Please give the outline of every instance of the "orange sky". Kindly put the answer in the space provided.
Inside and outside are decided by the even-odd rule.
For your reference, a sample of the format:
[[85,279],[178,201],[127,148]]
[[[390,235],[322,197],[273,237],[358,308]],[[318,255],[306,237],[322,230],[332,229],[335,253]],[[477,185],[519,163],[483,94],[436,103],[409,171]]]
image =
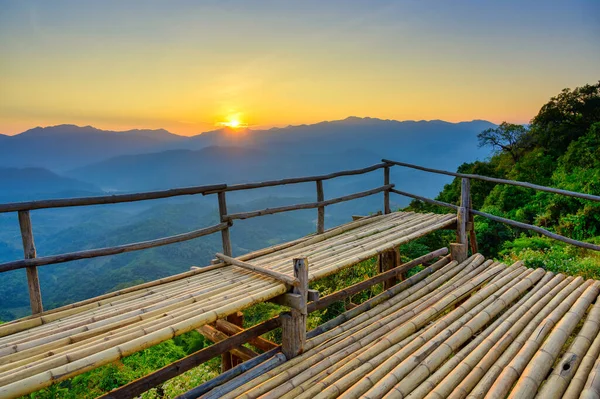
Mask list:
[[251,127],[267,127],[342,119],[350,115],[402,120],[439,119],[454,121],[485,119],[493,121],[528,122],[542,104],[562,89],[595,82],[599,79],[600,41],[597,17],[600,8],[595,1],[515,2],[436,1],[428,3],[399,1],[365,2],[180,2],[57,2],[5,1],[0,20],[0,133],[14,134],[32,127],[68,123],[93,126],[106,129],[161,128],[187,135],[214,129],[221,123],[234,118]]

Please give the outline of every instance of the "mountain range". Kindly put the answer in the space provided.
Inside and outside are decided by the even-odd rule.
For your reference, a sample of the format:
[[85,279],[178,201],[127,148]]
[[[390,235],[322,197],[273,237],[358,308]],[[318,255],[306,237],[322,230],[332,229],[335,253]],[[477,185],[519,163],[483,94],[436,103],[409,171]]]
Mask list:
[[[484,121],[453,123],[438,121],[399,121],[351,117],[343,120],[264,130],[217,130],[190,137],[179,136],[162,129],[152,130],[106,131],[87,126],[64,125],[34,129],[12,136],[0,135],[0,203],[49,198],[97,195],[218,183],[230,184],[320,174],[369,166],[387,158],[453,170],[460,164],[487,157],[490,153],[478,147],[477,134],[494,124]],[[39,256],[123,244],[181,233],[218,223],[216,195],[208,195],[100,206],[38,210],[32,212],[33,229]],[[49,308],[84,299],[129,285],[187,270],[192,265],[206,265],[220,247],[220,238],[215,235],[183,243],[144,251],[41,267],[40,275],[44,304]],[[235,255],[314,232],[316,211],[306,210],[237,221],[231,229]],[[314,201],[316,197],[314,182],[255,190],[231,192],[226,195],[229,211],[236,212]],[[0,321],[27,315],[28,297],[24,269],[0,274]],[[451,179],[447,176],[430,174],[404,168],[392,168],[391,179],[398,189],[432,197]],[[381,194],[326,207],[326,229],[345,222],[354,214],[367,214],[381,209],[382,198]],[[324,181],[325,198],[331,198],[377,187],[383,184],[382,171]],[[22,246],[16,214],[0,214],[0,262],[22,258]],[[393,194],[391,202],[394,209],[407,205],[410,200]]]

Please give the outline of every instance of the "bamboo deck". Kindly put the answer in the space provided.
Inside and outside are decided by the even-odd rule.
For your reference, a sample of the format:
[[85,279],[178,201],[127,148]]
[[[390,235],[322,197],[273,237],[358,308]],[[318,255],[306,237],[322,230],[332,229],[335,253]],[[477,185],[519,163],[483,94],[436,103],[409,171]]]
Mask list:
[[[0,398],[18,397],[109,363],[219,319],[255,304],[275,297],[285,292],[288,288],[277,280],[235,266],[221,264],[199,269],[46,312],[40,316],[24,318],[0,326]],[[395,213],[361,219],[328,231],[240,257],[243,261],[292,276],[292,258],[307,257],[309,261],[309,280],[319,279],[371,257],[381,252],[455,223],[457,216],[408,213]]]
[[329,322],[308,340],[304,353],[289,360],[273,358],[205,394],[203,399],[226,398],[408,398],[412,399],[469,398],[600,398],[600,300],[600,282],[525,268],[518,262],[510,267],[488,260],[477,254],[461,264],[440,262],[373,299],[364,312],[349,311],[341,323]]

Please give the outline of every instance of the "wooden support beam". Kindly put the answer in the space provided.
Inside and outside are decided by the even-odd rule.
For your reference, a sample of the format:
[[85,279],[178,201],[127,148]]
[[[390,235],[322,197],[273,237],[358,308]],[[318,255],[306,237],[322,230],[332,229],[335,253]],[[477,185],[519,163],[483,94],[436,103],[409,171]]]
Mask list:
[[[216,320],[216,328],[221,331],[229,335],[235,335],[245,330],[242,327],[231,322],[223,319]],[[256,337],[249,340],[249,343],[255,347],[265,352],[273,349],[279,346],[279,345],[271,341],[261,337]]]
[[[398,253],[395,249],[390,249],[383,252],[378,258],[378,273],[383,273],[393,269],[400,265]],[[386,290],[390,288],[398,282],[398,276],[393,276],[383,282],[383,289]]]
[[253,338],[264,334],[281,326],[281,322],[280,317],[275,317],[245,330],[225,340],[208,347],[200,350],[186,357],[168,365],[146,376],[140,378],[124,386],[113,390],[100,398],[126,399],[135,397],[152,388],[197,366],[223,353],[241,345]]
[[[325,230],[325,206],[318,206],[317,223],[317,234],[322,234]],[[324,195],[323,184],[323,180],[316,180],[317,196],[317,202],[321,203],[325,201]]]
[[[232,350],[221,355],[222,359],[221,369],[221,373],[222,373],[236,366],[244,361],[241,357],[235,355]],[[227,316],[225,319],[233,325],[239,326],[240,330],[243,330],[243,312],[239,311],[235,313]],[[234,333],[228,335],[234,335]]]
[[[223,253],[228,256],[232,256],[232,248],[230,236],[229,227],[221,230],[222,242]],[[218,193],[218,200],[220,221],[221,223],[226,222],[225,217],[227,213],[226,192],[222,191]]]
[[[384,191],[384,213],[387,214],[391,213],[390,204],[390,192],[391,191],[388,190]],[[384,186],[386,186],[390,185],[390,166],[385,166],[384,169]]]
[[295,287],[300,285],[300,281],[296,278],[273,270],[257,266],[251,264],[228,256],[217,252],[216,257],[222,260],[227,263],[250,270],[257,273],[273,278],[291,286]]
[[[213,343],[218,343],[224,341],[230,337],[224,333],[209,325],[205,325],[198,328],[198,332],[199,332]],[[248,360],[258,355],[257,353],[248,348],[241,345],[230,349],[231,354],[238,357],[244,361]]]
[[[30,215],[29,211],[18,211],[18,217],[20,228],[25,259],[32,259],[36,258],[36,250],[34,240]],[[38,271],[36,266],[28,266],[26,269],[31,310],[33,315],[38,314],[43,312],[43,308],[40,285],[39,280]]]
[[309,289],[307,293],[307,301],[310,302],[315,302],[319,300],[320,296],[319,290]]
[[306,303],[305,302],[300,294],[286,293],[270,299],[269,298],[268,302],[274,303],[279,305],[288,307],[293,309],[302,310],[302,306]]
[[308,312],[307,309],[308,283],[308,260],[305,258],[293,259],[294,265],[294,274],[296,279],[301,283],[293,288],[292,293],[300,295],[303,301],[302,309],[293,309],[288,313],[281,314],[282,328],[282,351],[286,358],[290,359],[302,353],[306,340],[306,325]]

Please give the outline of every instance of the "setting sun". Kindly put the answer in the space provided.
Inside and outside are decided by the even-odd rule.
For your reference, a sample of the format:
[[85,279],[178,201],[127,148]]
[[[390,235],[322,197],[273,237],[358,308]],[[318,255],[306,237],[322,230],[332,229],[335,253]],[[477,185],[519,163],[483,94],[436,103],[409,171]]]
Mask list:
[[228,117],[226,121],[219,122],[218,121],[217,126],[226,127],[228,127],[233,129],[244,128],[248,126],[248,124],[241,121],[239,115],[233,115]]

